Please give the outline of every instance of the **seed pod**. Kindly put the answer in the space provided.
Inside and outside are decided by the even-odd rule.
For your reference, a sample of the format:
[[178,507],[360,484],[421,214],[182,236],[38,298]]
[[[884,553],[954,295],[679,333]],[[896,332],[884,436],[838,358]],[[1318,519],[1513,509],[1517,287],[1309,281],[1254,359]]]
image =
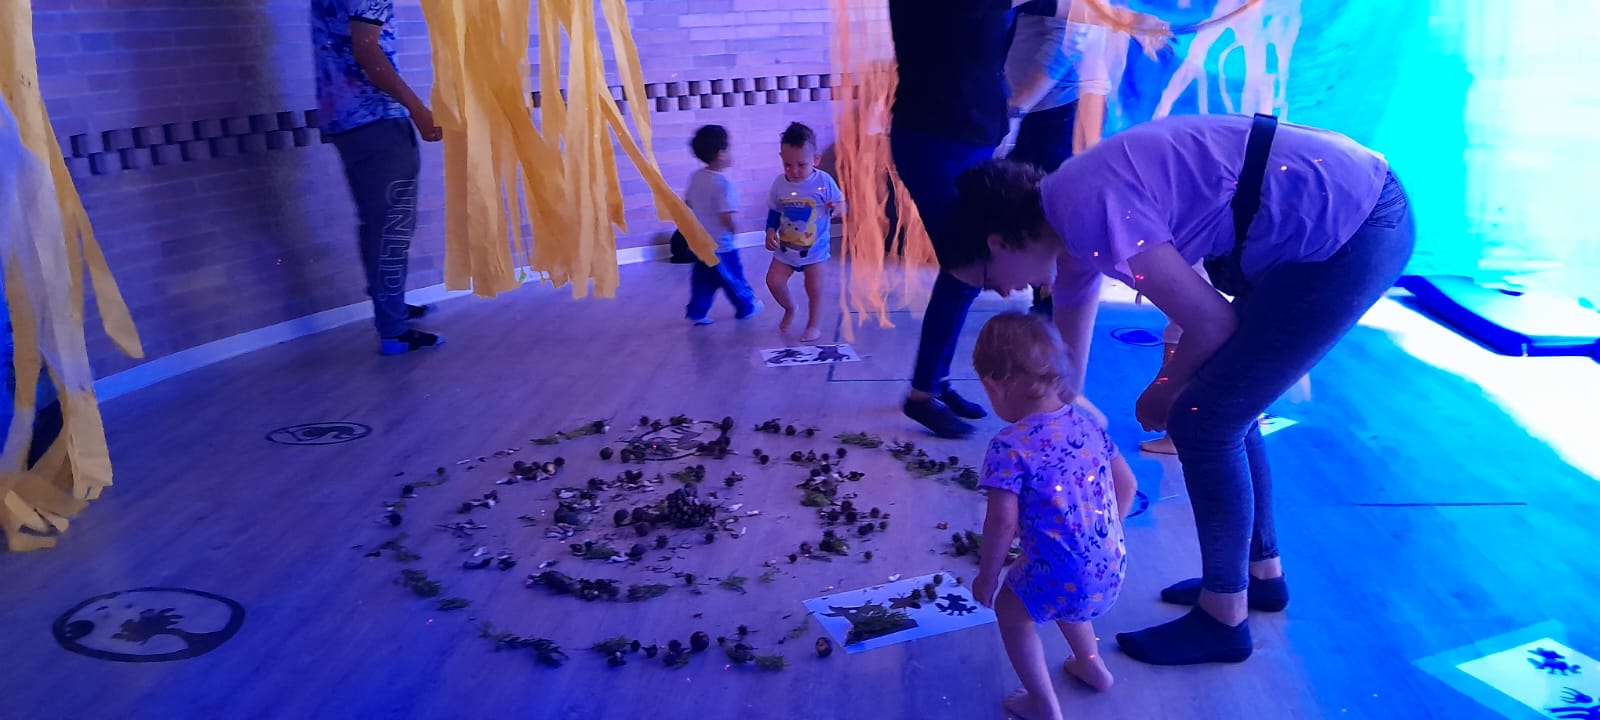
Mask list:
[[690,642],[691,649],[695,652],[700,652],[706,650],[710,644],[710,637],[702,631],[697,631],[691,635]]
[[599,457],[603,460],[610,460],[613,455],[613,449],[610,447],[603,447],[599,452]]
[[826,658],[830,656],[833,650],[831,642],[826,637],[819,637],[815,643],[815,652],[819,658]]

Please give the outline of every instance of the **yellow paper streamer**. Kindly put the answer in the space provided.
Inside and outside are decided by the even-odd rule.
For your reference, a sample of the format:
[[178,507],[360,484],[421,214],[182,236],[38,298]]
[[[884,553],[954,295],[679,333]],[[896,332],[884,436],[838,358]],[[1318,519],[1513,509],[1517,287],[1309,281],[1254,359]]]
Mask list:
[[[526,79],[530,0],[422,0],[432,45],[435,80],[432,96],[435,119],[444,131],[447,243],[445,282],[449,289],[469,289],[484,297],[519,287],[518,258],[556,288],[570,283],[575,297],[584,297],[591,287],[601,297],[614,297],[619,280],[616,256],[616,231],[626,229],[614,143],[620,144],[650,188],[660,218],[678,225],[698,258],[716,265],[714,241],[663,177],[651,150],[652,131],[638,58],[623,0],[602,0],[601,7],[635,130],[631,132],[607,86],[594,3],[583,0],[539,0],[537,18],[540,41],[540,126],[535,127]],[[560,75],[563,34],[569,77],[564,100]],[[523,220],[532,236],[524,245]]]
[[[104,330],[124,354],[142,358],[140,341],[66,167],[39,90],[30,1],[15,0],[0,10],[0,93],[5,101],[0,121],[0,186],[0,260],[5,272],[5,299],[13,327],[17,384],[13,417],[0,458],[0,525],[13,552],[51,547],[70,519],[112,483],[111,466],[88,359],[84,328],[84,269],[86,265]],[[25,467],[30,448],[41,367],[49,372],[61,404],[64,424],[60,435],[34,467]]]

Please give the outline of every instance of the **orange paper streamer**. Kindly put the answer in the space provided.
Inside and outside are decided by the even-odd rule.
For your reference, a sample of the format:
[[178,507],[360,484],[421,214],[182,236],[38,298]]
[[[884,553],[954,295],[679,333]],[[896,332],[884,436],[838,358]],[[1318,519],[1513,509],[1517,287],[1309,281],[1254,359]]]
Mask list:
[[[890,113],[898,79],[885,4],[858,0],[835,0],[834,11],[833,55],[841,97],[835,97],[836,146],[839,181],[851,212],[846,215],[840,253],[846,275],[840,285],[841,307],[856,316],[843,322],[844,338],[853,341],[855,327],[874,315],[880,327],[891,327],[888,312],[902,307],[923,308],[931,288],[930,273],[937,269],[937,260],[929,237],[914,203],[895,170],[889,141]],[[898,223],[892,228],[886,212],[892,201]]]
[[[852,211],[846,219],[840,254],[846,264],[846,279],[841,284],[841,306],[857,316],[843,325],[847,340],[867,315],[875,315],[881,327],[891,326],[887,313],[904,308],[919,314],[925,306],[937,262],[927,232],[896,173],[889,144],[890,115],[898,77],[886,4],[881,0],[834,0],[833,63],[841,97],[835,97],[839,179]],[[1158,17],[1131,11],[1108,0],[1073,0],[1069,20],[1110,28],[1112,42],[1136,40],[1148,55],[1169,51],[1174,34],[1191,35],[1181,69],[1168,81],[1157,118],[1168,113],[1174,100],[1196,82],[1205,96],[1205,77],[1221,73],[1219,68],[1206,66],[1214,47],[1226,40],[1222,55],[1243,51],[1246,69],[1241,104],[1222,107],[1225,112],[1282,112],[1291,50],[1299,27],[1299,0],[1244,0],[1220,4],[1208,19],[1176,28]],[[1084,150],[1098,142],[1107,104],[1097,95],[1092,102],[1080,102],[1075,150]],[[1113,99],[1124,71],[1120,49],[1108,47]],[[892,201],[900,222],[891,241],[886,211]],[[1276,70],[1268,72],[1266,58],[1275,55]]]

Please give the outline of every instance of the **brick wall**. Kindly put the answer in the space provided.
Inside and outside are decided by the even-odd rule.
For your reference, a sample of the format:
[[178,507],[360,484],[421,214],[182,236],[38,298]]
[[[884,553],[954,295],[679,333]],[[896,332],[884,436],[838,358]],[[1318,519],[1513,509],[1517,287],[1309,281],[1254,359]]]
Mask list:
[[[318,311],[365,300],[354,238],[355,217],[335,151],[316,131],[307,0],[33,0],[43,96],[86,207],[151,358]],[[790,120],[812,124],[824,149],[831,145],[828,0],[635,0],[628,3],[656,130],[655,150],[666,178],[678,187],[697,166],[686,145],[698,125],[720,123],[732,133],[743,230],[760,228],[766,187],[779,172],[776,138]],[[411,287],[442,282],[443,203],[439,147],[424,147],[418,226],[411,256]],[[431,75],[426,28],[416,0],[398,0],[399,66],[406,79],[426,98]],[[619,153],[630,228],[618,245],[630,247],[663,242],[671,229],[656,219],[647,188]],[[97,330],[90,303],[90,351],[97,375],[132,367]],[[530,39],[530,58],[537,60],[537,38]]]

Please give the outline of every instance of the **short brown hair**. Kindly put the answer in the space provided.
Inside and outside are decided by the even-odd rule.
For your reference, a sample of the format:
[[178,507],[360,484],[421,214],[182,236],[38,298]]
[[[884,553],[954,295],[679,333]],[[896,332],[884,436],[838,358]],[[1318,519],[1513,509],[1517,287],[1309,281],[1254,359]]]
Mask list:
[[803,123],[793,122],[783,132],[780,139],[782,145],[799,149],[810,147],[816,149],[816,136],[814,131]]
[[1041,398],[1060,394],[1069,371],[1064,345],[1056,328],[1040,316],[1011,311],[999,314],[984,324],[977,339],[973,355],[973,365],[980,377],[999,381],[1032,383],[1036,396]]

